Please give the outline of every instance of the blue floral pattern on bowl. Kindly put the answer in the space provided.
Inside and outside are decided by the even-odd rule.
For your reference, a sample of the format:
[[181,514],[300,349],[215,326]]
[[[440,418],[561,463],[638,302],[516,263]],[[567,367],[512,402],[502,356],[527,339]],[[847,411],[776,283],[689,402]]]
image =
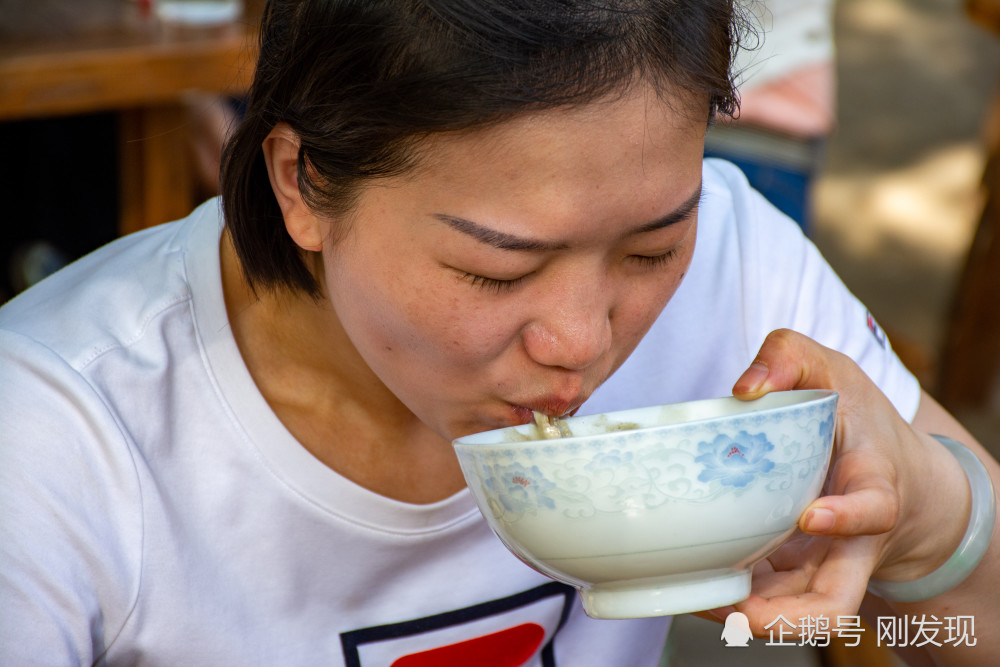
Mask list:
[[556,486],[546,478],[537,466],[526,467],[519,463],[515,463],[504,466],[497,464],[485,466],[485,484],[493,493],[506,512],[521,514],[526,512],[535,513],[537,508],[555,509],[555,503],[549,492]]
[[671,436],[665,440],[639,429],[607,433],[600,440],[574,439],[533,442],[530,448],[503,442],[458,451],[460,459],[478,478],[486,494],[481,498],[499,520],[510,522],[551,510],[571,519],[586,519],[599,515],[653,509],[677,502],[701,505],[725,496],[741,497],[747,493],[772,492],[787,493],[821,473],[827,464],[836,419],[824,405],[805,405],[794,408],[795,417],[777,429],[778,420],[789,419],[771,413],[736,415],[727,426],[711,431],[701,424],[676,424],[670,428]]
[[699,456],[694,460],[705,467],[698,475],[699,481],[706,482],[717,480],[724,486],[745,487],[760,474],[771,472],[775,462],[765,456],[775,448],[763,433],[750,435],[747,431],[740,431],[735,438],[721,433],[710,442],[701,441],[698,445]]

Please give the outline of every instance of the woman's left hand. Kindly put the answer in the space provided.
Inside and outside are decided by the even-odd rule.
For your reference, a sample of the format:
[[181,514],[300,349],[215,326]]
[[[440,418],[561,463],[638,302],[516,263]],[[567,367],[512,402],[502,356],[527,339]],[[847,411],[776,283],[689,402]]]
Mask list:
[[[799,532],[755,568],[751,596],[734,607],[747,615],[754,634],[764,635],[779,616],[798,626],[801,619],[827,619],[832,629],[840,617],[856,617],[871,576],[891,580],[911,580],[931,572],[953,552],[963,536],[965,524],[953,517],[969,515],[969,494],[964,472],[949,452],[930,436],[921,435],[902,419],[889,401],[852,360],[799,334],[782,329],[769,335],[755,360],[732,389],[736,397],[750,400],[772,391],[799,389],[833,389],[840,393],[834,453],[823,496],[811,503],[799,518]],[[733,608],[715,610],[714,615],[723,619]],[[926,493],[933,474],[934,496]]]

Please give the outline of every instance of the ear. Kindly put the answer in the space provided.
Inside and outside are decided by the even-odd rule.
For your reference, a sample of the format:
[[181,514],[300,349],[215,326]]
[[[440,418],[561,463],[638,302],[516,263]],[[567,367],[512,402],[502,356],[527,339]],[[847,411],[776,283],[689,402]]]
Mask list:
[[297,134],[287,123],[281,122],[275,126],[262,143],[262,149],[271,185],[284,219],[287,231],[295,243],[305,250],[318,251],[322,250],[325,228],[323,222],[316,217],[303,200],[298,184],[298,159],[301,142]]

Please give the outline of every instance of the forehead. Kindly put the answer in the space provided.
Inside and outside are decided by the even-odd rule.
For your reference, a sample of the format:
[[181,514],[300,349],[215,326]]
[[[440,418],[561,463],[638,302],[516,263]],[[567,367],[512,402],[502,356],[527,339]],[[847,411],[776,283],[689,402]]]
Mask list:
[[635,188],[648,181],[681,180],[688,181],[687,193],[700,178],[704,136],[707,125],[707,101],[686,96],[665,99],[648,87],[641,87],[622,95],[577,106],[524,113],[494,125],[464,131],[433,135],[421,142],[415,154],[415,167],[411,176],[419,180],[445,179],[454,185],[479,181],[482,187],[510,188],[507,193],[514,197],[521,189],[540,187],[546,183],[554,188]]
[[412,221],[457,217],[475,221],[497,231],[519,236],[563,240],[602,236],[625,226],[637,226],[662,217],[684,205],[700,187],[706,115],[668,103],[646,90],[577,107],[524,114],[492,126],[467,131],[434,135],[421,143],[414,169],[404,175],[373,182],[361,190],[360,203],[365,215],[377,214],[381,218],[391,210]]
[[501,157],[512,152],[523,154],[526,148],[543,151],[565,144],[586,146],[613,135],[617,141],[624,140],[630,145],[649,143],[660,145],[687,136],[702,137],[707,127],[708,115],[708,99],[684,93],[662,94],[649,85],[642,85],[612,96],[573,106],[526,111],[491,124],[458,131],[433,134],[417,143],[417,165],[433,166],[436,158],[453,158],[464,151],[474,151],[480,155]]

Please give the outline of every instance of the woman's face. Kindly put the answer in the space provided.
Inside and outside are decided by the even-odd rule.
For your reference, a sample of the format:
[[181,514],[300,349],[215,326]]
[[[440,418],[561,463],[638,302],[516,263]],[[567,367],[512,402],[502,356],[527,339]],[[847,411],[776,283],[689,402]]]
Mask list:
[[539,112],[484,130],[434,137],[423,144],[415,171],[366,186],[344,234],[324,251],[325,287],[342,326],[369,367],[392,393],[427,426],[446,438],[530,421],[532,409],[559,416],[574,411],[630,354],[676,290],[691,259],[695,242],[705,122],[701,107],[674,111],[645,89],[622,100],[596,103],[577,109]]

